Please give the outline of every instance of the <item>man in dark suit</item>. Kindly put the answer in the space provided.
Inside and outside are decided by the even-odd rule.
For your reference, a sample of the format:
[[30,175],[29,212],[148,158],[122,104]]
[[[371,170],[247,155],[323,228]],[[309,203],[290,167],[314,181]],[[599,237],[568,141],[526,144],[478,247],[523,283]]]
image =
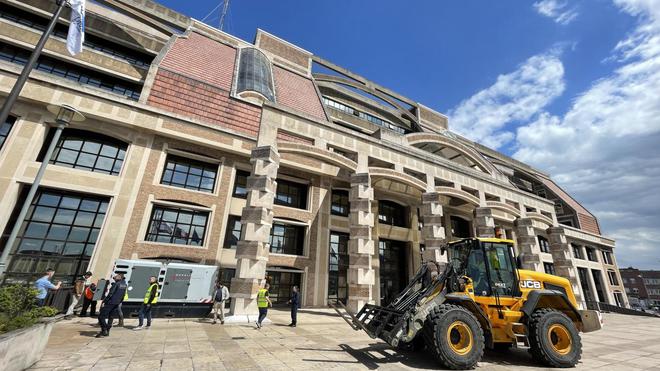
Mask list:
[[127,284],[122,273],[118,273],[113,278],[114,282],[102,302],[101,309],[99,313],[98,320],[101,330],[96,336],[97,338],[109,336],[109,332],[112,326],[112,323],[114,316],[119,314],[119,307],[127,295]]
[[297,286],[293,286],[292,290],[293,290],[291,298],[288,303],[291,305],[291,324],[288,325],[291,327],[296,327],[297,323],[297,312],[300,305],[300,300],[298,287]]

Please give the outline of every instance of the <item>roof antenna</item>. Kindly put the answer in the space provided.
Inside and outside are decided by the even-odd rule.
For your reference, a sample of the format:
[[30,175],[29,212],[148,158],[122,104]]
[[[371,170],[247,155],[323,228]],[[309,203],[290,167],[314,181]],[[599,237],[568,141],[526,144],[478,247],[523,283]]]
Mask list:
[[222,9],[222,11],[220,15],[219,25],[219,29],[222,31],[223,29],[225,18],[228,11],[229,4],[229,0],[223,0],[224,5]]

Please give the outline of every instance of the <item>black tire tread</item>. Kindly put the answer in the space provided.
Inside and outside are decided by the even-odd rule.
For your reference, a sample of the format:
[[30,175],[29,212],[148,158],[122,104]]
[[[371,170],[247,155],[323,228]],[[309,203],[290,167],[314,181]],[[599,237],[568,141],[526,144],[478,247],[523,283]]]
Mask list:
[[[548,366],[558,368],[567,368],[574,367],[574,364],[567,364],[558,362],[549,355],[548,350],[541,346],[540,336],[544,336],[544,331],[537,331],[537,325],[548,313],[558,313],[570,321],[571,321],[564,313],[552,308],[542,308],[533,312],[528,322],[530,348],[529,351],[534,359]],[[574,345],[577,349],[577,360],[581,359],[582,350],[582,346],[579,334],[576,338],[577,340]],[[575,329],[568,329],[571,331],[578,331]]]
[[[436,331],[435,326],[436,321],[440,321],[449,311],[458,310],[464,312],[473,318],[479,329],[480,330],[472,335],[475,337],[474,342],[481,345],[480,349],[477,349],[478,354],[477,359],[481,360],[484,350],[485,339],[484,338],[483,331],[476,317],[468,310],[462,306],[450,304],[443,304],[433,308],[427,319],[426,324],[423,330],[423,335],[426,342],[427,349],[432,349],[435,358],[446,368],[456,370],[467,369],[457,365],[453,365],[451,361],[445,357],[443,353],[439,351],[440,345],[437,341],[435,334]],[[474,368],[474,364],[470,369]]]

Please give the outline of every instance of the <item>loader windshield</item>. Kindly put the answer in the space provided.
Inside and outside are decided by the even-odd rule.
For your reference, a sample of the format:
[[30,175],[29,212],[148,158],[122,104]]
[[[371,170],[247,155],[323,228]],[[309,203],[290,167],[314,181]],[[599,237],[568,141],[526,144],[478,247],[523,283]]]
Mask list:
[[490,277],[492,293],[494,296],[495,292],[501,296],[514,296],[514,289],[517,287],[516,282],[516,278],[508,244],[487,242],[483,243],[487,258],[488,268],[488,273]]

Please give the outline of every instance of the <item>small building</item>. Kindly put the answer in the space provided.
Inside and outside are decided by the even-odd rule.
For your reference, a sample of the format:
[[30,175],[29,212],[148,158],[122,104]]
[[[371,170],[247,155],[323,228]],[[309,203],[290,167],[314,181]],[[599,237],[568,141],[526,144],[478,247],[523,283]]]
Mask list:
[[656,270],[640,270],[632,267],[628,267],[620,270],[626,294],[632,307],[644,309],[650,309],[655,308],[657,311],[660,307],[660,271]]

